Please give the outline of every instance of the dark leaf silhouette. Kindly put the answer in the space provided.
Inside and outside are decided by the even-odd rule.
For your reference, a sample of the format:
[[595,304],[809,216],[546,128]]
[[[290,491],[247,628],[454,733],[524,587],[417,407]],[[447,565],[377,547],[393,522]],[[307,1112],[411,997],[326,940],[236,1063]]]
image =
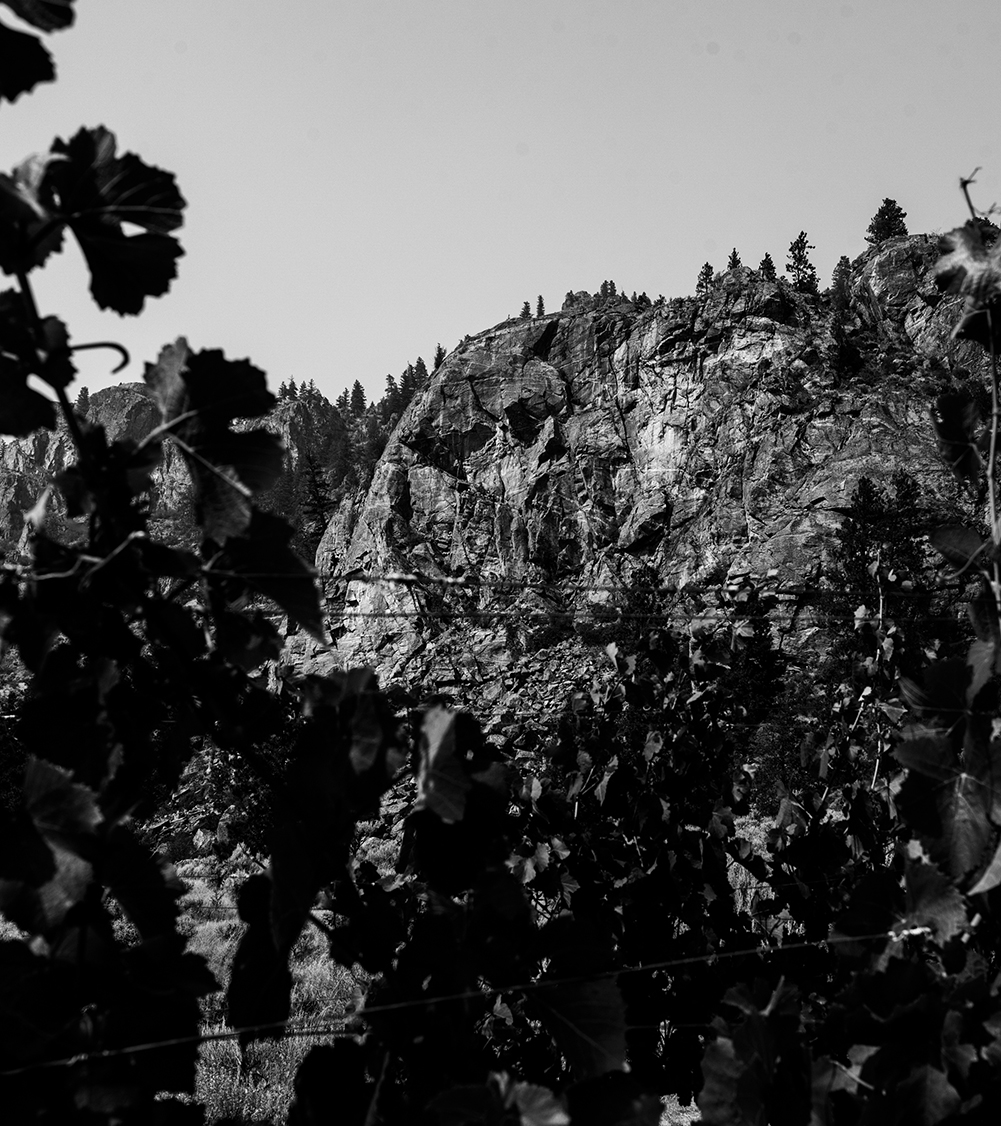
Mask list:
[[902,925],[906,927],[930,927],[934,941],[942,946],[962,931],[968,922],[964,898],[950,880],[933,865],[917,861],[909,864],[905,873],[906,913]]
[[13,103],[22,93],[28,92],[41,82],[52,81],[55,77],[55,68],[50,54],[36,36],[14,30],[0,23],[0,98]]
[[54,160],[63,159],[47,152],[29,157],[16,167],[10,175],[0,174],[0,267],[6,273],[27,272],[43,264],[51,253],[58,251],[62,244],[62,223],[55,217],[52,196],[45,183],[48,166]]
[[124,314],[135,315],[141,312],[146,298],[165,295],[176,275],[176,260],[184,253],[179,244],[169,236],[154,234],[135,234],[94,232],[78,238],[91,274],[91,292],[98,307]]
[[314,573],[288,546],[293,531],[284,519],[254,509],[245,534],[227,538],[225,550],[215,558],[211,572],[228,572],[240,577],[250,586],[274,602],[317,640],[325,641],[323,620]]
[[620,989],[614,977],[607,977],[591,981],[560,983],[545,986],[535,991],[535,999],[546,1028],[570,1063],[576,1077],[584,1079],[623,1069],[626,1061],[626,1037],[625,1007]]
[[457,757],[456,738],[456,715],[450,709],[434,706],[425,714],[422,726],[421,763],[418,778],[418,796],[415,810],[429,809],[446,823],[460,822],[465,814],[466,797],[472,785],[465,763]]
[[[57,138],[50,151],[57,157],[47,165],[45,183],[57,202],[59,219],[70,226],[80,244],[91,272],[91,291],[99,306],[125,314],[140,313],[146,297],[163,295],[176,274],[175,260],[184,252],[169,234],[180,226],[185,202],[177,189],[173,175],[146,164],[131,152],[116,156],[116,136],[102,126],[93,129],[81,129],[67,143]],[[143,229],[143,233],[127,234],[121,225],[125,222]]]
[[980,567],[984,565],[988,545],[977,532],[970,528],[957,525],[951,525],[935,529],[929,538],[932,545],[960,574],[972,569]]
[[977,447],[977,429],[979,417],[976,405],[969,394],[960,392],[945,392],[937,398],[931,416],[941,455],[960,480],[969,481],[976,477],[983,469],[983,460]]
[[954,229],[941,237],[939,245],[941,256],[935,265],[935,280],[940,289],[966,297],[978,303],[986,303],[1001,293],[1001,241],[996,240],[990,248],[985,248],[980,226],[969,220],[963,227]]
[[21,19],[42,31],[47,32],[68,28],[73,24],[75,16],[73,5],[74,0],[3,0],[7,7],[14,11]]

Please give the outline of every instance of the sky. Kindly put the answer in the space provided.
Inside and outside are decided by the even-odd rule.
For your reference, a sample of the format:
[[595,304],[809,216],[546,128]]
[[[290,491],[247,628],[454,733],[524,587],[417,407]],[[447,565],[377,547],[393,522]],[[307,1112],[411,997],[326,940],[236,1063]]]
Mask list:
[[674,297],[690,294],[705,260],[722,270],[732,247],[752,267],[769,251],[781,273],[791,241],[804,229],[823,285],[840,256],[862,253],[867,225],[885,196],[901,204],[911,233],[950,230],[968,217],[957,181],[981,165],[972,196],[982,209],[1001,199],[1001,135],[997,127],[1001,6],[996,0],[854,0],[352,0],[78,0],[75,27],[46,37],[59,78],[0,108],[1,169],[87,126],[104,125],[148,163],[173,171],[188,204],[180,237],[186,252],[168,296],[150,300],[138,319],[98,311],[89,298],[82,259],[72,246],[33,275],[41,311],[66,320],[74,343],[118,339],[134,357],[128,370],[111,376],[111,353],[79,353],[80,381],[91,390],[142,376],[143,364],[177,336],[264,367],[273,389],[289,377],[314,383],[331,398],[359,379],[371,398],[382,396],[386,376],[511,316],[541,295],[549,312],[559,308],[567,290],[595,290],[608,278],[622,290]]

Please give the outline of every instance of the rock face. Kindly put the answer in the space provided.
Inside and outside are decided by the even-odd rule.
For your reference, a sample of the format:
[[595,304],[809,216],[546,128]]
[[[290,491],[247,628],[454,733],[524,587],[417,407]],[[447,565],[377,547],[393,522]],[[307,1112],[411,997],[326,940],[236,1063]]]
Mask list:
[[[341,664],[374,663],[385,676],[430,676],[439,686],[463,681],[463,666],[510,660],[513,630],[519,647],[537,648],[547,640],[569,644],[552,621],[578,622],[594,615],[640,572],[668,585],[711,583],[750,573],[791,588],[822,579],[843,509],[862,475],[885,483],[903,468],[944,503],[958,504],[958,492],[936,455],[928,405],[959,363],[977,361],[948,340],[956,306],[939,298],[928,270],[937,256],[933,240],[922,236],[887,241],[853,263],[850,308],[841,321],[862,360],[853,374],[838,365],[831,298],[801,294],[743,267],[720,275],[708,296],[640,308],[628,302],[573,301],[557,314],[505,323],[462,342],[409,406],[387,445],[364,502],[341,508],[320,544],[316,562],[327,591],[337,647],[325,659]],[[408,584],[372,580],[395,571],[419,576]]]
[[[64,426],[52,431],[39,431],[22,440],[0,440],[0,551],[22,551],[26,542],[24,517],[57,475],[75,459],[72,442]],[[336,412],[330,403],[318,396],[310,401],[283,400],[264,418],[237,420],[238,430],[264,426],[282,439],[290,468],[295,468],[305,451],[318,451],[328,446]],[[127,440],[139,442],[161,423],[160,410],[143,383],[129,383],[98,391],[90,396],[86,419],[104,427],[108,441]],[[161,463],[153,473],[150,506],[156,533],[171,541],[186,532],[191,535],[190,482],[183,459],[172,444],[163,442]],[[61,516],[62,505],[56,492],[48,504],[49,531],[61,534],[58,525],[66,525],[64,532],[72,536],[74,523]]]

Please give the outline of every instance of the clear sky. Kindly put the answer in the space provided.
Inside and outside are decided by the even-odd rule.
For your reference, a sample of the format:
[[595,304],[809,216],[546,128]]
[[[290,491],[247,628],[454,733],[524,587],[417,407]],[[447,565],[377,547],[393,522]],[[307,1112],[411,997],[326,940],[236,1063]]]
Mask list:
[[1001,5],[997,0],[690,0],[78,0],[76,27],[46,38],[60,76],[0,111],[3,168],[84,126],[105,125],[146,161],[175,172],[188,203],[178,279],[136,319],[98,312],[88,299],[79,252],[63,252],[36,278],[42,312],[63,316],[76,343],[110,337],[123,341],[135,357],[129,370],[109,380],[107,355],[81,354],[82,382],[92,389],[140,375],[162,344],[184,333],[195,348],[216,347],[265,367],[274,387],[289,376],[314,382],[331,397],[359,378],[372,396],[413,360],[518,313],[525,299],[558,309],[567,290],[596,290],[606,277],[623,289],[670,297],[691,293],[704,260],[722,270],[732,246],[750,266],[768,250],[782,272],[790,241],[806,229],[823,285],[840,255],[861,253],[867,224],[886,195],[904,207],[911,232],[946,230],[966,219],[957,179],[982,165],[973,194],[982,208],[1001,198],[1001,143],[997,120]]

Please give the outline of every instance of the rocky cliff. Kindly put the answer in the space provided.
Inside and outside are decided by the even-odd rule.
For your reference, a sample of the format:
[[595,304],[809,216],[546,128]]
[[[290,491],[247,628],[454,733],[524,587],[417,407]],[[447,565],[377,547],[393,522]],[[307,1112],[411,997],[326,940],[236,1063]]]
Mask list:
[[[936,392],[976,375],[977,352],[950,340],[956,305],[939,297],[929,273],[937,254],[933,238],[917,236],[887,241],[853,262],[846,300],[802,293],[743,267],[718,275],[706,294],[653,305],[574,294],[557,314],[503,323],[462,342],[413,399],[388,441],[367,491],[344,494],[320,542],[315,561],[325,590],[333,644],[321,648],[301,635],[289,637],[285,659],[301,672],[369,662],[387,679],[514,708],[550,705],[603,658],[599,635],[619,622],[629,584],[710,588],[748,575],[775,587],[794,609],[778,623],[807,641],[815,624],[796,592],[823,585],[843,511],[862,475],[884,483],[903,468],[942,509],[970,504],[940,464],[927,412]],[[0,445],[0,533],[11,547],[22,535],[23,515],[70,454],[65,434],[58,431]],[[339,415],[316,394],[307,402],[283,398],[265,423],[282,437],[294,468],[304,451],[334,457]],[[158,420],[144,387],[134,383],[92,395],[89,414],[113,437],[141,438]],[[165,521],[183,509],[188,485],[183,465],[168,446],[154,487],[153,513]],[[528,684],[541,685],[543,699],[528,700]]]
[[[622,589],[641,573],[669,586],[715,583],[751,574],[789,591],[822,581],[843,509],[863,474],[881,483],[903,468],[946,506],[963,501],[937,456],[928,411],[933,396],[977,360],[949,339],[956,309],[937,294],[928,270],[937,256],[934,239],[920,236],[887,241],[852,264],[848,309],[836,310],[829,295],[806,295],[742,267],[718,276],[709,294],[646,307],[576,297],[550,316],[504,323],[467,340],[450,355],[403,415],[384,452],[364,501],[341,507],[320,544],[316,562],[328,593],[335,648],[320,654],[305,643],[292,656],[303,667],[370,662],[386,677],[414,678],[430,690],[480,684],[534,651],[535,672],[577,666],[588,623],[608,615]],[[399,571],[417,576],[408,582],[377,580]]]
[[[38,431],[24,439],[0,440],[0,551],[23,551],[27,534],[23,515],[34,506],[48,485],[74,458],[73,444],[63,424],[54,431]],[[306,454],[313,455],[328,448],[335,425],[336,409],[320,395],[306,400],[282,399],[268,415],[261,419],[237,420],[237,428],[265,427],[278,436],[286,449],[286,467],[294,472]],[[160,413],[144,383],[127,383],[96,392],[89,397],[86,420],[104,427],[108,441],[125,440],[140,441],[161,422]],[[164,442],[162,461],[154,472],[150,500],[154,532],[169,540],[194,539],[196,531],[192,523],[189,478],[182,458],[170,442]],[[47,513],[50,534],[73,536],[73,521],[66,521],[57,491],[48,502]]]

